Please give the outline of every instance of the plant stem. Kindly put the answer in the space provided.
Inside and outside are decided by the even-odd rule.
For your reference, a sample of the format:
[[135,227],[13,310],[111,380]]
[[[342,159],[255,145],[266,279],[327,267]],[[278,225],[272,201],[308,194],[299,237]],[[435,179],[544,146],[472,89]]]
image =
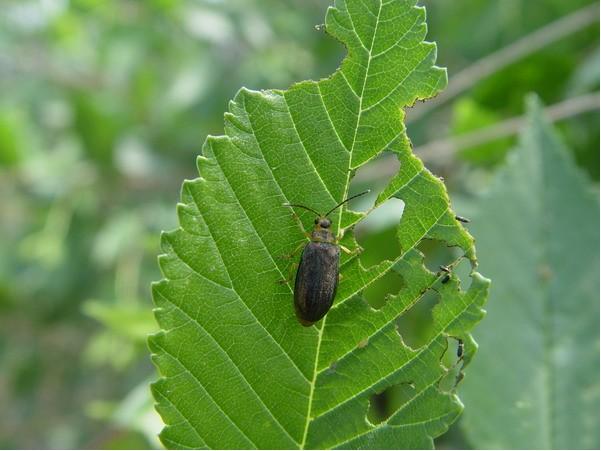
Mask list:
[[581,30],[585,27],[599,21],[599,3],[595,2],[574,12],[540,28],[505,47],[484,57],[461,71],[451,79],[446,89],[435,98],[425,103],[416,104],[413,108],[407,111],[406,123],[408,124],[417,120],[433,109],[449,101],[470,88],[483,79],[528,55],[532,54],[550,44]]
[[[528,119],[524,116],[518,116],[472,132],[457,136],[434,141],[415,148],[414,151],[423,159],[438,160],[451,157],[458,151],[464,148],[472,147],[504,137],[514,135],[522,129]],[[587,112],[599,109],[599,91],[566,100],[548,107],[543,111],[552,123]]]
[[[457,136],[434,141],[415,148],[414,152],[424,160],[440,162],[446,158],[450,158],[461,149],[486,143],[504,137],[514,135],[522,129],[528,119],[524,116],[518,116],[472,132]],[[594,92],[560,102],[545,108],[544,113],[551,122],[555,122],[573,117],[586,112],[598,110],[600,106],[599,92]],[[362,182],[381,179],[392,176],[398,171],[398,163],[395,156],[391,154],[386,154],[379,158],[355,176],[355,182]]]

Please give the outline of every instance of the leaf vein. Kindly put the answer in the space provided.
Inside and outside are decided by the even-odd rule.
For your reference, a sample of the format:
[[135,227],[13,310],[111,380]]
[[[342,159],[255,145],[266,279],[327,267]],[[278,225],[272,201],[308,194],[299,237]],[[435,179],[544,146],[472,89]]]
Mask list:
[[[175,424],[166,424],[169,426],[174,427],[183,423],[187,423],[192,431],[202,443],[206,447],[206,443],[203,439],[196,427],[192,425],[192,424],[186,415],[167,397],[159,390],[157,390],[154,392],[158,395],[174,409],[179,415],[183,420],[182,422]],[[180,444],[188,449],[192,449],[194,447],[189,447],[188,445]]]
[[[196,375],[189,370],[186,366],[180,359],[158,343],[154,344],[163,351],[167,355],[171,356],[192,379],[202,391],[208,396],[211,401],[231,424],[237,429],[244,438],[248,442],[255,447],[258,447],[248,436],[231,418],[223,409],[220,405],[204,386]],[[172,303],[168,300],[161,294],[162,297],[170,303],[179,309],[176,305]],[[180,309],[186,316],[187,314]]]
[[[338,409],[343,405],[350,401],[359,397],[367,392],[375,386],[382,382],[389,377],[400,372],[410,364],[420,357],[426,352],[432,352],[431,346],[442,336],[447,328],[458,318],[468,311],[472,304],[469,302],[463,302],[463,309],[454,317],[445,324],[441,328],[428,343],[421,347],[418,353],[411,359],[410,359],[401,366],[390,372],[351,397],[339,402],[333,407],[322,412],[317,416],[315,418],[321,417],[333,411]],[[428,385],[413,397],[400,406],[395,413],[399,411],[409,403],[417,396],[434,384]],[[483,289],[479,288],[471,297],[476,298]]]
[[[242,371],[225,348],[204,328],[198,319],[193,317],[187,312],[173,302],[166,298],[163,294],[159,292],[159,295],[167,302],[172,305],[184,315],[191,320],[193,325],[194,325],[205,335],[210,338],[213,343],[223,352],[227,359],[246,385],[255,396],[262,406],[263,408],[282,430],[294,443],[299,444],[290,434],[287,430],[273,414],[264,402],[262,398],[249,381],[244,375]],[[179,357],[172,354],[163,347],[159,346],[165,352],[175,358],[186,371],[192,376],[215,403],[240,431],[243,432],[220,407],[197,376],[189,370],[179,358]],[[249,439],[256,448],[258,446],[249,438]]]

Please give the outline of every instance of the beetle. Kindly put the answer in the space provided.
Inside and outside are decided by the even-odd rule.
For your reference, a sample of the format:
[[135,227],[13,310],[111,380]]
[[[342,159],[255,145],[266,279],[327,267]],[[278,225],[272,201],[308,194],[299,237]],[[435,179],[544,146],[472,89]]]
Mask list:
[[368,193],[369,190],[345,199],[325,214],[320,213],[313,209],[299,204],[284,204],[284,206],[302,208],[317,214],[312,232],[308,236],[311,241],[304,246],[296,274],[294,289],[294,305],[297,318],[302,325],[308,327],[323,318],[331,308],[336,293],[339,277],[339,267],[340,247],[330,228],[332,223],[328,216],[338,208],[350,200]]

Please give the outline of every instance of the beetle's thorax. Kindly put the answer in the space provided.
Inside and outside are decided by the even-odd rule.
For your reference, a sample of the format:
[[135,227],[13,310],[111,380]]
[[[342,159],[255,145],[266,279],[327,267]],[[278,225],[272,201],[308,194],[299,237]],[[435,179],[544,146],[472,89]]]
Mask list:
[[321,227],[317,224],[314,228],[311,234],[311,241],[316,242],[322,242],[333,243],[335,240],[333,235],[330,229]]

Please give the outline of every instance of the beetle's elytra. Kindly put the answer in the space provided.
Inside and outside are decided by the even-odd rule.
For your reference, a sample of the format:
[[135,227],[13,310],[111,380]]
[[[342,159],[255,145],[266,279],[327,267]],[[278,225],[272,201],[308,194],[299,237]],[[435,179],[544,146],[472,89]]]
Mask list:
[[329,311],[336,293],[339,275],[339,262],[340,248],[336,243],[330,228],[331,222],[326,218],[318,218],[311,236],[311,242],[304,247],[296,275],[294,290],[294,303],[297,316],[303,326],[309,326],[318,321]]
[[297,317],[302,326],[310,326],[324,317],[331,307],[336,293],[339,277],[339,265],[340,247],[330,228],[331,222],[328,215],[345,203],[352,199],[370,192],[366,191],[357,195],[348,198],[337,205],[324,215],[308,207],[296,204],[285,204],[286,206],[303,208],[317,214],[314,227],[309,237],[311,241],[304,246],[296,276],[294,290],[294,304]]

